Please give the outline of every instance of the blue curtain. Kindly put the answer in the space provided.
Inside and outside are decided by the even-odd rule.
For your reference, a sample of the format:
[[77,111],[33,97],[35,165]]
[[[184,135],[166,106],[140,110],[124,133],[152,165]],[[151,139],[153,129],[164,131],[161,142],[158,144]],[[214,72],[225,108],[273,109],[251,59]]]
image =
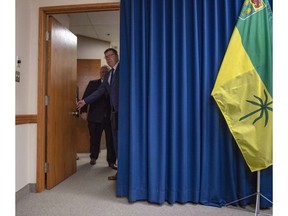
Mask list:
[[[256,173],[251,173],[230,133],[225,121],[216,104],[210,95],[222,60],[242,6],[243,1],[236,0],[121,0],[120,17],[120,83],[118,165],[117,196],[126,196],[130,202],[141,200],[160,204],[166,201],[172,204],[176,202],[183,203],[190,202],[216,206],[221,206],[256,192]],[[272,201],[272,167],[261,172],[261,193]],[[255,196],[234,203],[243,206],[255,202]],[[261,198],[261,208],[270,207],[270,203]]]

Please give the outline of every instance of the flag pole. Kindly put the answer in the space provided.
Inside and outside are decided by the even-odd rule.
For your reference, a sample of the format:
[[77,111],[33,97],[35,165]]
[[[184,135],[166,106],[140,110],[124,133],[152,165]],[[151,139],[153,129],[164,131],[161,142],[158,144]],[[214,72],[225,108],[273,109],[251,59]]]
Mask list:
[[[256,195],[256,201],[255,212],[255,216],[261,215],[260,214],[260,198],[261,196],[265,199],[272,204],[274,203],[266,197],[262,194],[261,194],[260,190],[261,186],[261,171],[259,171],[261,170],[257,171],[257,186],[256,193],[254,193],[250,195],[244,197],[228,203],[225,205],[226,207],[231,204],[235,203],[244,199],[246,199],[252,196]],[[270,214],[265,214],[268,215]]]
[[257,184],[256,199],[255,214],[255,216],[258,216],[259,215],[260,207],[260,198],[261,192],[260,194],[261,175],[261,171],[257,171]]

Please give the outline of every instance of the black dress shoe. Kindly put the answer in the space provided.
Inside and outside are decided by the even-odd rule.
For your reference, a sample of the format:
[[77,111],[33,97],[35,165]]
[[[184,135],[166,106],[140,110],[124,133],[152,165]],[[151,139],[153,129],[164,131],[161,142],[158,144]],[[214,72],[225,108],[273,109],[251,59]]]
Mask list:
[[96,159],[92,158],[90,161],[91,166],[92,165],[95,165],[96,163]]
[[110,176],[108,176],[108,180],[117,180],[117,173],[116,175]]
[[117,170],[117,166],[114,164],[109,164],[109,167],[115,170]]

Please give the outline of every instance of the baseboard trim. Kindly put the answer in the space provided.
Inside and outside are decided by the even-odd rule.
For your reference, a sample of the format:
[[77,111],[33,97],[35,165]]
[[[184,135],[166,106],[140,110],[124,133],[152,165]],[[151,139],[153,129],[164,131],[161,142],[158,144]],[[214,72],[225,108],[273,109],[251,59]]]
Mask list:
[[31,183],[29,184],[28,184],[21,189],[17,191],[15,197],[16,195],[16,202],[17,202],[27,195],[27,194],[32,193],[36,193],[36,183]]

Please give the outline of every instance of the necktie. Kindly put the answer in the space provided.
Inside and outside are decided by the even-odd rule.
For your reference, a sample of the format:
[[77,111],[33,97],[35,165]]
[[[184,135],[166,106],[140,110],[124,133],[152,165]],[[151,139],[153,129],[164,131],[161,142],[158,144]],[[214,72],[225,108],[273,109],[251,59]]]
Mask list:
[[114,72],[114,68],[112,68],[111,71],[110,81],[110,85],[112,85],[112,83]]

